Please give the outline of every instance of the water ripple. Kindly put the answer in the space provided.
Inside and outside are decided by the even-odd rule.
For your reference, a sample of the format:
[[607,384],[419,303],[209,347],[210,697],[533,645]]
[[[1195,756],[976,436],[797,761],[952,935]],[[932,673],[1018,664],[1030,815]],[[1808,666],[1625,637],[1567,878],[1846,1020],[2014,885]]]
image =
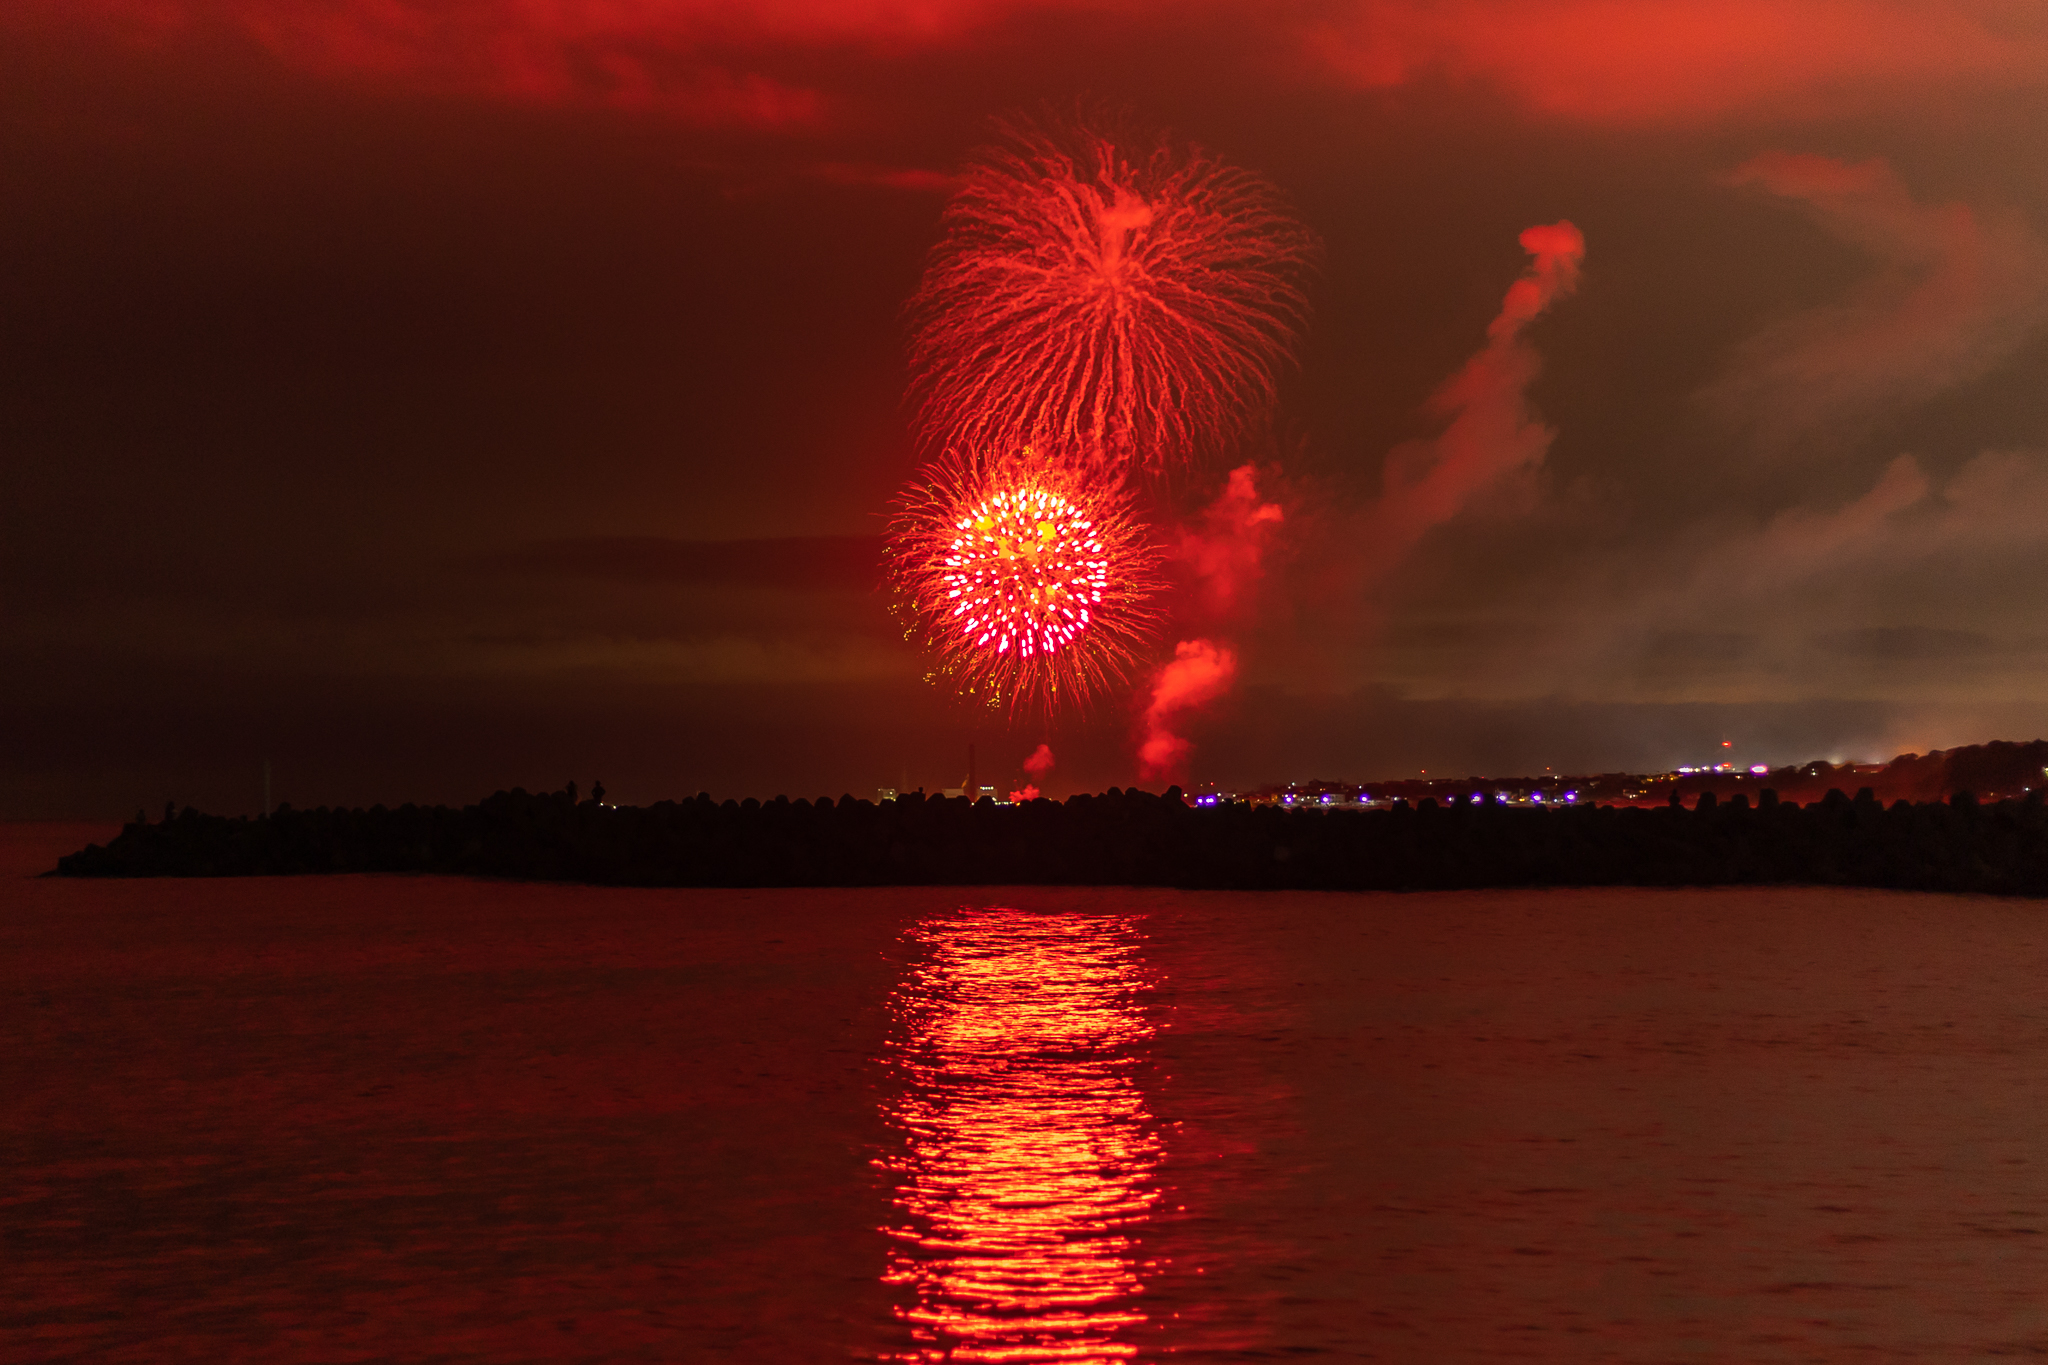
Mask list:
[[884,1164],[895,1174],[897,1211],[885,1281],[908,1289],[909,1302],[896,1309],[916,1345],[898,1359],[1014,1362],[1124,1360],[1136,1354],[1128,1333],[1146,1319],[1135,1303],[1146,1269],[1137,1232],[1158,1197],[1160,1142],[1137,1077],[1142,1046],[1154,1033],[1139,1004],[1152,985],[1140,960],[1136,916],[1053,915],[978,906],[928,918],[909,931],[920,959],[893,998],[889,1060],[901,1083],[886,1115],[903,1136],[903,1150]]

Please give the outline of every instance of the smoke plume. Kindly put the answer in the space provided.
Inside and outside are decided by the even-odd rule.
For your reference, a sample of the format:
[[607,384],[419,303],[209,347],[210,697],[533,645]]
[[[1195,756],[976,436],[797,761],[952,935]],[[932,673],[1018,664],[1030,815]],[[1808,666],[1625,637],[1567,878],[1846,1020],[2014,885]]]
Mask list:
[[1139,749],[1141,771],[1146,778],[1166,776],[1181,768],[1192,749],[1191,742],[1174,732],[1178,715],[1200,708],[1228,692],[1236,677],[1237,661],[1233,649],[1204,638],[1177,643],[1175,659],[1164,667],[1155,681],[1151,702],[1144,716],[1145,734]]
[[1454,518],[1479,496],[1516,474],[1534,470],[1544,458],[1556,433],[1536,419],[1527,404],[1526,389],[1541,370],[1541,357],[1523,338],[1524,329],[1553,303],[1575,291],[1585,246],[1582,234],[1569,220],[1525,229],[1518,239],[1534,260],[1509,290],[1487,330],[1487,344],[1434,395],[1430,407],[1450,421],[1439,437],[1399,447],[1388,455],[1382,497],[1372,510],[1364,540],[1373,577],[1388,570],[1434,528]]
[[1248,463],[1231,471],[1223,492],[1192,527],[1184,530],[1179,554],[1195,581],[1198,604],[1209,617],[1225,618],[1235,611],[1247,589],[1260,577],[1269,539],[1284,520],[1282,508],[1276,503],[1260,501],[1256,485],[1257,470]]
[[[1179,557],[1191,577],[1194,616],[1218,623],[1242,612],[1251,588],[1261,576],[1271,537],[1285,519],[1280,504],[1259,499],[1256,467],[1249,463],[1232,470],[1221,493],[1181,535]],[[1201,638],[1178,643],[1175,658],[1155,678],[1139,750],[1141,772],[1149,779],[1181,770],[1193,746],[1176,732],[1173,717],[1209,704],[1229,691],[1236,677],[1236,653],[1230,641]]]
[[[1040,743],[1032,753],[1025,758],[1022,765],[1025,772],[1032,778],[1042,777],[1055,766],[1054,754],[1048,743]],[[1008,794],[1011,802],[1025,802],[1038,798],[1041,794],[1040,788],[1033,782],[1028,781],[1023,787]]]

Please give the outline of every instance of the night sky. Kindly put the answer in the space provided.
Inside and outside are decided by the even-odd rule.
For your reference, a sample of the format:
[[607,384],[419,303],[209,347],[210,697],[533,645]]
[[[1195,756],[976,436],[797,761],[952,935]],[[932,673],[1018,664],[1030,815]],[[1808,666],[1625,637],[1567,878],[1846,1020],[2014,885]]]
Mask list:
[[[1777,765],[2048,733],[2048,11],[2033,0],[1415,0],[1068,6],[995,0],[725,0],[16,0],[0,11],[0,718],[0,817],[118,817],[174,799],[230,814],[258,807],[267,757],[277,798],[300,805],[451,800],[601,778],[618,802],[958,785],[973,741],[985,782],[1021,785],[1023,756],[1049,740],[1048,795],[1133,782],[1142,684],[1079,718],[1017,724],[930,685],[877,583],[888,502],[922,462],[905,397],[905,315],[957,166],[1005,113],[1104,100],[1271,180],[1324,242],[1312,322],[1272,420],[1242,451],[1287,516],[1227,630],[1242,663],[1237,687],[1189,721],[1191,782],[1662,768],[1715,755]],[[1473,357],[1527,257],[1522,229],[1568,219],[1585,234],[1582,281],[1526,330],[1542,369],[1520,396],[1550,437],[1431,524],[1400,526],[1386,475],[1445,431],[1432,395]],[[1222,486],[1222,465],[1181,497],[1186,516]]]

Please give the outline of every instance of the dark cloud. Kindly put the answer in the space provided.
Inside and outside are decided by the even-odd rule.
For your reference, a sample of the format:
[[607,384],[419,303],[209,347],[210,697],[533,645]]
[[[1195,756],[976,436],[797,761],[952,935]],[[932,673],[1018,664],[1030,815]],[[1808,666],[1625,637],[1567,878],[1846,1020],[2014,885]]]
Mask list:
[[1754,654],[1761,642],[1754,633],[1726,631],[1655,631],[1645,641],[1644,656],[1646,660],[1669,665],[1686,666],[1712,665],[1744,660]]
[[1816,643],[1826,652],[1857,660],[1878,661],[1962,660],[1980,658],[1992,653],[1996,646],[1990,636],[1977,632],[1915,626],[1901,627],[1874,627],[1852,630],[1823,632],[1815,637]]
[[869,591],[879,583],[882,542],[877,536],[813,536],[724,541],[692,541],[649,536],[550,539],[479,557],[474,564],[485,571],[644,584],[736,585],[790,588]]

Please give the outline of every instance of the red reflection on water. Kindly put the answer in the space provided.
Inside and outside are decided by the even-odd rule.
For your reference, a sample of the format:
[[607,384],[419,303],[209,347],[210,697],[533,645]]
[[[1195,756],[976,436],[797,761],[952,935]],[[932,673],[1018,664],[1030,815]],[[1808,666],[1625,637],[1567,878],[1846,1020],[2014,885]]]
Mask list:
[[1129,1358],[1138,1348],[1119,1338],[1146,1318],[1133,1303],[1144,1267],[1133,1231],[1155,1200],[1160,1146],[1136,1076],[1140,1047],[1154,1032],[1138,1005],[1149,984],[1139,958],[1135,916],[1042,915],[1007,908],[972,908],[927,919],[910,931],[924,957],[894,997],[891,1057],[904,1084],[888,1115],[906,1136],[906,1152],[887,1166],[898,1174],[895,1202],[902,1213],[884,1280],[913,1288],[913,1303],[897,1310],[920,1345],[901,1360],[1106,1361]]

